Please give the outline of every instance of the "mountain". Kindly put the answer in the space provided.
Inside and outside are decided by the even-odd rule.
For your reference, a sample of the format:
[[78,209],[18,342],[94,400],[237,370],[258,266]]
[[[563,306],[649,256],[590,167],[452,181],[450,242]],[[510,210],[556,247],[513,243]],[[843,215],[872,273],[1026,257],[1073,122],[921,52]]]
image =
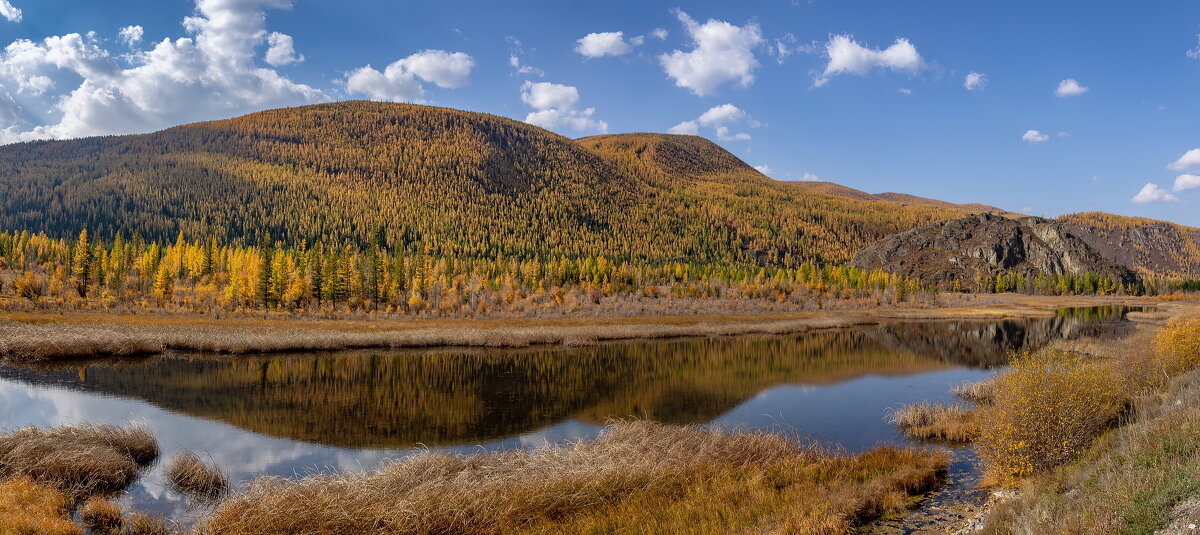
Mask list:
[[86,226],[94,237],[110,239],[118,233],[171,242],[181,232],[192,240],[210,238],[241,243],[333,241],[364,244],[380,234],[388,246],[458,257],[604,256],[635,261],[745,262],[763,264],[795,264],[802,261],[845,262],[866,245],[894,233],[978,211],[980,207],[885,195],[864,197],[806,184],[771,180],[715,144],[699,137],[655,134],[606,135],[573,140],[521,122],[495,116],[427,106],[364,102],[343,102],[261,112],[234,119],[181,126],[152,134],[25,143],[0,147],[0,228],[72,236]]
[[1070,226],[1062,222],[1035,217],[1009,218],[985,214],[979,214],[929,225],[904,232],[880,241],[862,250],[851,264],[866,269],[880,269],[918,279],[937,282],[992,280],[999,274],[1017,273],[1031,279],[1039,275],[1099,275],[1128,285],[1140,280],[1132,269],[1106,255],[1071,230]]
[[1106,257],[1146,275],[1153,274],[1184,278],[1195,278],[1200,272],[1200,229],[1152,219],[1122,216],[1097,212],[1064,215],[1058,218],[1070,230]]
[[914,205],[938,207],[966,213],[986,213],[1008,217],[1023,217],[1023,214],[1008,211],[992,206],[975,203],[960,204],[901,193],[888,192],[876,194],[872,194],[827,181],[804,181],[794,183],[797,187],[811,191],[841,197],[872,201],[883,201],[897,203],[904,205]]

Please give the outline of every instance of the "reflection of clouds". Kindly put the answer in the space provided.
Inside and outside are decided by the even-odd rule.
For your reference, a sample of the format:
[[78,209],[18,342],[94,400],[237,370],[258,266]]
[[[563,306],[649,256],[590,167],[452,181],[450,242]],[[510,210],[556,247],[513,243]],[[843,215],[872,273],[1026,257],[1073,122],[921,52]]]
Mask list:
[[569,420],[524,434],[478,445],[396,450],[359,450],[332,447],[254,433],[221,422],[192,417],[168,411],[146,402],[51,386],[36,386],[0,378],[0,427],[38,426],[47,427],[86,423],[125,425],[134,420],[152,428],[159,441],[162,456],[127,493],[128,505],[136,509],[155,512],[183,521],[194,516],[186,499],[170,490],[165,475],[165,460],[181,449],[188,449],[209,457],[226,471],[235,485],[240,485],[259,475],[294,477],[319,472],[371,471],[385,461],[404,458],[425,451],[441,451],[454,454],[470,454],[518,448],[528,448],[593,438],[601,431],[601,426]]

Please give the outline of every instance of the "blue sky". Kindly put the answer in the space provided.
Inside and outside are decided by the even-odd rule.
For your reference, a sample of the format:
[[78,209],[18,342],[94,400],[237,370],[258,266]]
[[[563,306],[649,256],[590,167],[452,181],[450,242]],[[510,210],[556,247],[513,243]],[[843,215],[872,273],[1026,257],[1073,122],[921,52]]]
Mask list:
[[[897,191],[959,202],[981,202],[1038,215],[1097,210],[1200,224],[1200,149],[1200,86],[1200,2],[879,2],[758,0],[742,2],[336,2],[317,0],[0,0],[0,43],[9,44],[0,59],[0,141],[149,131],[184,122],[233,116],[259,109],[352,98],[416,102],[493,113],[543,125],[572,138],[599,132],[693,132],[711,138],[778,180],[825,179],[872,192]],[[966,87],[971,72],[980,83]]]

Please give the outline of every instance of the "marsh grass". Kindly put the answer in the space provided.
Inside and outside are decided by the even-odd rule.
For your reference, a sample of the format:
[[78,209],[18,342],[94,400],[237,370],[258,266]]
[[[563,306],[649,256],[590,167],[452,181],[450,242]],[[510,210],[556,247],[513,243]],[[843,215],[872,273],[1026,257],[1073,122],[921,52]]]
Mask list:
[[316,475],[297,480],[265,477],[226,499],[196,531],[210,535],[242,535],[268,533],[315,534],[368,534],[687,533],[770,532],[795,533],[848,533],[861,518],[903,510],[910,496],[934,488],[948,461],[945,453],[884,448],[856,456],[828,455],[781,435],[757,432],[731,432],[630,421],[613,422],[597,440],[527,451],[514,451],[461,457],[429,452],[384,465],[374,473]]
[[31,361],[99,356],[128,356],[158,353],[166,349],[238,354],[378,348],[473,347],[514,348],[536,345],[559,345],[584,346],[603,341],[753,334],[784,334],[875,323],[862,317],[828,315],[803,319],[747,322],[646,323],[620,324],[421,328],[401,330],[349,330],[291,327],[284,322],[268,327],[240,327],[187,324],[117,324],[100,327],[81,326],[68,323],[33,324],[14,322],[0,322],[0,358],[16,361]]
[[951,389],[952,393],[964,400],[977,405],[983,405],[990,404],[995,397],[998,383],[995,376],[991,378],[975,382],[958,385]]
[[60,491],[38,484],[32,479],[26,476],[18,476],[0,480],[0,535],[84,535],[84,530],[74,523],[70,517],[71,499]]
[[117,504],[103,497],[96,496],[85,501],[79,510],[79,516],[81,523],[93,532],[102,533],[110,533],[115,532],[122,526],[122,511]]
[[174,490],[200,500],[207,501],[213,500],[219,497],[227,491],[229,484],[227,477],[215,463],[203,459],[193,452],[186,450],[182,450],[171,457],[167,464],[166,475],[171,486]]
[[44,325],[0,321],[0,359],[19,361],[30,361],[90,357],[147,355],[161,353],[164,349],[161,341],[151,337],[107,328],[66,324],[48,324]]
[[978,437],[979,431],[978,413],[965,405],[923,402],[903,406],[891,413],[890,421],[911,437],[919,439],[953,442],[969,442]]
[[136,479],[141,469],[158,457],[158,445],[151,432],[143,426],[80,425],[55,428],[21,428],[0,434],[0,477],[26,476],[40,484],[51,486],[74,497],[123,490]]
[[122,524],[120,535],[171,535],[175,532],[163,517],[155,515],[150,515],[138,512],[134,512],[126,516]]

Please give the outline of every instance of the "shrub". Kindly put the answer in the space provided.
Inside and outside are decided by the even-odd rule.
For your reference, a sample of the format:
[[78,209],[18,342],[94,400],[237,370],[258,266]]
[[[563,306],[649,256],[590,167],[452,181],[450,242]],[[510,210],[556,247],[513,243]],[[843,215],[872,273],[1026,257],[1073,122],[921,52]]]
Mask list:
[[967,383],[956,386],[952,388],[952,392],[957,396],[967,401],[981,405],[990,403],[995,396],[996,392],[996,387],[998,383],[995,377],[971,383]]
[[202,459],[192,451],[183,450],[173,456],[168,463],[166,474],[173,488],[180,492],[194,497],[210,499],[218,497],[228,489],[228,481],[226,477],[216,465]]
[[1200,365],[1200,318],[1191,317],[1189,318],[1174,318],[1163,328],[1156,333],[1154,340],[1154,349],[1161,368],[1164,379],[1180,375]]
[[1126,384],[1110,361],[1083,358],[1077,354],[1059,349],[1047,349],[1036,352],[1015,355],[1011,363],[1011,371],[999,377],[994,404],[982,409],[980,437],[977,448],[986,465],[989,480],[998,484],[1010,484],[1031,474],[1063,464],[1083,452],[1097,435],[1113,424],[1127,403]]

